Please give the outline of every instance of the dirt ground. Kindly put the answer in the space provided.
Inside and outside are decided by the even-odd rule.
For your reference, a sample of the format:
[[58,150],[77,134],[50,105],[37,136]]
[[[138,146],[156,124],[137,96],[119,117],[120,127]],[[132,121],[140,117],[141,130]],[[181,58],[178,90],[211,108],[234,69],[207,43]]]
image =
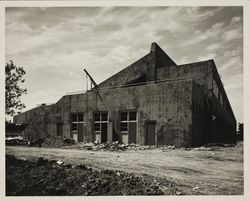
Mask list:
[[[152,177],[167,181],[173,183],[180,190],[176,193],[187,195],[243,195],[243,146],[241,142],[234,147],[219,147],[215,146],[208,149],[197,148],[189,150],[181,149],[159,150],[143,150],[115,152],[107,151],[97,151],[51,148],[26,147],[16,146],[6,146],[6,154],[12,154],[19,158],[24,158],[28,160],[34,161],[41,157],[51,160],[61,160],[67,164],[78,165],[83,164],[91,167],[95,170],[107,169],[132,173],[145,179]],[[169,195],[169,185],[164,185],[163,181],[160,189],[165,195]]]
[[[151,177],[139,177],[134,174],[130,174],[122,171],[102,170],[92,170],[92,168],[84,165],[73,166],[69,164],[60,163],[59,165],[57,161],[40,158],[36,161],[31,161],[20,159],[16,159],[16,157],[12,155],[6,155],[6,195],[9,196],[64,196],[72,195],[70,196],[87,195],[164,195],[163,191],[160,188],[160,182]],[[162,185],[169,186],[168,194],[174,195],[179,192],[175,185],[165,180]]]

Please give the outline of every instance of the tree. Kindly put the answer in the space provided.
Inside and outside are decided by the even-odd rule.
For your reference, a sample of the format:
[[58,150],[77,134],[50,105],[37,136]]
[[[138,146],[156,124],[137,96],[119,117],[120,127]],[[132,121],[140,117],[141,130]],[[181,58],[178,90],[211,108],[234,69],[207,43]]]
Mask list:
[[23,67],[17,67],[10,59],[10,62],[5,64],[5,113],[8,115],[13,116],[17,113],[21,112],[25,107],[25,106],[21,101],[20,99],[22,94],[27,94],[27,89],[24,89],[20,87],[20,83],[24,83],[25,79],[23,77],[26,73]]

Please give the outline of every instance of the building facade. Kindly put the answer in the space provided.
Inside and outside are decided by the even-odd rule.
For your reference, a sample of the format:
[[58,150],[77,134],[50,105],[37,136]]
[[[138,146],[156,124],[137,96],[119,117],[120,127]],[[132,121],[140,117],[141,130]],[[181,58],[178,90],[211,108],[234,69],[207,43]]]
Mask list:
[[56,103],[52,105],[44,105],[25,112],[14,117],[14,122],[27,125],[23,136],[34,140],[48,136],[63,136],[74,139],[79,142],[104,142],[116,140],[125,143],[134,143],[144,145],[158,145],[193,146],[198,146],[212,142],[220,142],[231,143],[235,142],[236,132],[236,120],[217,70],[214,60],[210,60],[182,65],[177,65],[156,43],[152,43],[151,48],[149,53],[129,66],[98,85],[98,94],[95,89],[80,94],[65,95]]

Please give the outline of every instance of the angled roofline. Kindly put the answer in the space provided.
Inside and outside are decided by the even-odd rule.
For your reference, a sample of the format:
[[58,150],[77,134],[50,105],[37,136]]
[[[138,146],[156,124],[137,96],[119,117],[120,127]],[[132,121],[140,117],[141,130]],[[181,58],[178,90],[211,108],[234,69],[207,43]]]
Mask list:
[[227,104],[229,107],[230,112],[233,116],[234,120],[237,121],[232,108],[228,97],[224,87],[224,85],[221,80],[220,75],[218,71],[217,67],[214,60],[213,59],[208,61],[212,62],[211,63],[213,67],[213,80],[215,75],[216,78],[217,80],[218,81],[220,86],[221,86],[222,92],[225,96],[226,98]]
[[148,56],[149,56],[150,53],[147,54],[143,56],[139,59],[129,65],[116,73],[109,77],[105,80],[98,84],[98,86],[102,87],[99,85],[101,85],[107,81],[113,78],[119,74],[124,71],[131,66],[132,66],[138,62],[140,60]]
[[201,61],[193,62],[182,64],[176,66],[179,67],[187,65],[193,65],[203,63],[208,63],[212,61],[214,59],[208,59],[210,60],[205,60]]

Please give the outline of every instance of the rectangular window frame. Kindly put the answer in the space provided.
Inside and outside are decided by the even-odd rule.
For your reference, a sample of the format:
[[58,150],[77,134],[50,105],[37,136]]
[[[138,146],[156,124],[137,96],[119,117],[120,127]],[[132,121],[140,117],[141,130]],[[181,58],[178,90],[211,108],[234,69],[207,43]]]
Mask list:
[[[123,134],[128,134],[129,132],[129,123],[135,122],[136,124],[138,120],[138,112],[134,110],[128,110],[126,111],[120,111],[120,133]],[[136,113],[136,120],[130,120],[130,113]],[[128,119],[124,120],[121,119],[122,113],[127,113],[127,118]],[[122,122],[123,124],[126,123],[127,125],[127,130],[125,131],[126,130],[121,130],[122,125],[121,127]]]
[[[93,126],[93,131],[96,133],[100,133],[101,135],[101,127],[102,125],[100,124],[104,123],[108,123],[109,115],[108,117],[108,112],[106,111],[103,111],[99,112],[94,112],[93,117],[94,117]],[[105,113],[107,114],[107,116],[106,120],[103,120],[102,114]],[[99,130],[95,130],[95,124],[99,124]],[[99,116],[98,120],[95,120],[95,118],[98,113],[99,115],[97,116]]]
[[[71,125],[70,123],[71,127],[71,132],[77,134],[78,134],[79,129],[77,128],[79,128],[79,124],[84,124],[84,114],[83,112],[79,112],[77,113],[71,113]],[[73,122],[73,115],[76,115],[76,120],[75,118]],[[73,124],[77,125],[75,130],[75,127],[73,130]],[[81,118],[79,118],[82,114],[82,120],[78,120]]]

